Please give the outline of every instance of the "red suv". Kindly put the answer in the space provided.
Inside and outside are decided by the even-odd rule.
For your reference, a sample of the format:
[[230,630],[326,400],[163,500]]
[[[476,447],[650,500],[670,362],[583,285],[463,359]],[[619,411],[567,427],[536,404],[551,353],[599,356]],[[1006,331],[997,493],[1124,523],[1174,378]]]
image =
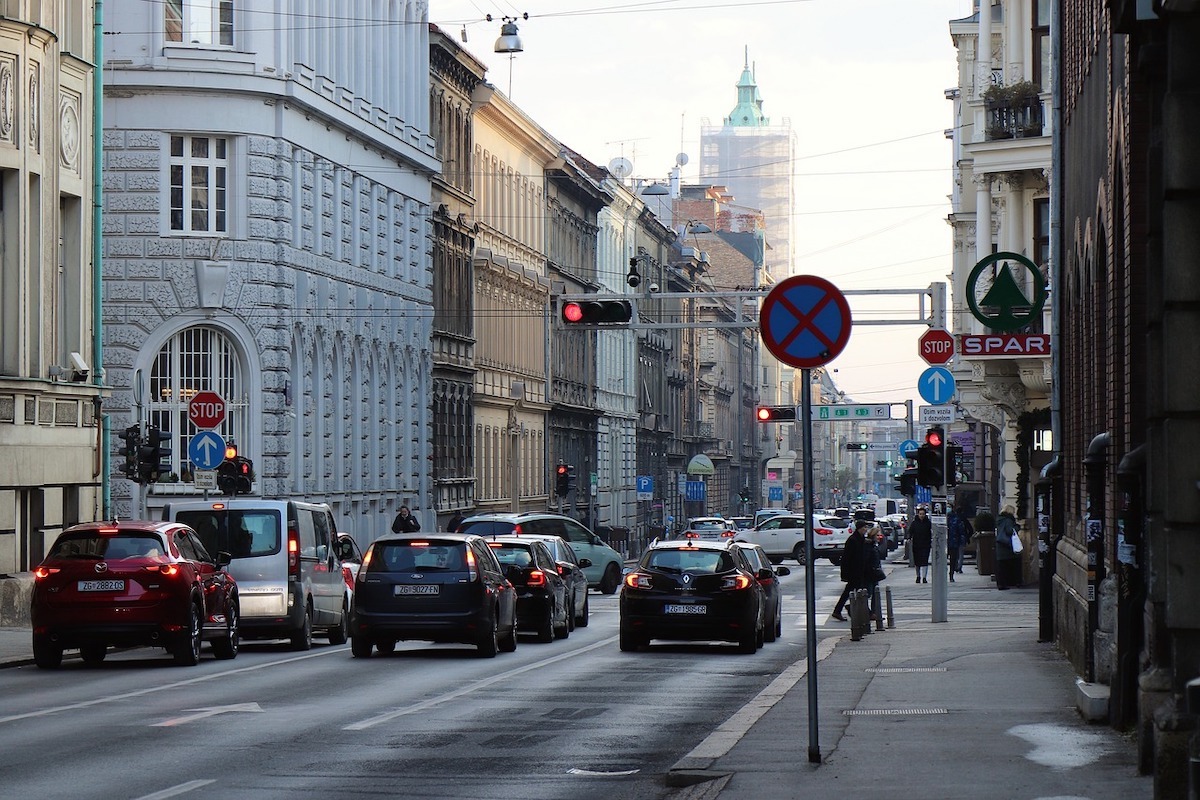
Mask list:
[[237,655],[239,636],[239,602],[236,582],[225,569],[232,557],[225,551],[210,556],[192,528],[175,522],[123,521],[87,523],[70,527],[57,538],[45,559],[34,571],[35,580],[31,603],[32,639],[35,662],[40,669],[60,666],[64,649],[78,648],[85,664],[98,664],[105,659],[107,647],[149,645],[167,648],[178,665],[198,664],[202,640],[211,640],[215,658],[232,659]]

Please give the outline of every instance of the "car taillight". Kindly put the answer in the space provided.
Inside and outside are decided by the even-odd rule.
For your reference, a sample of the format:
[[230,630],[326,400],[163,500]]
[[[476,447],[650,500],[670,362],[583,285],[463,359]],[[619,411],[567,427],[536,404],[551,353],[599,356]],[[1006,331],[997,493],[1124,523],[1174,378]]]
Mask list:
[[627,574],[624,580],[626,586],[633,589],[649,589],[651,586],[651,578],[648,574],[637,572]]
[[720,537],[723,538],[732,538],[736,535],[734,531],[730,530],[726,530],[721,532]]
[[815,531],[818,536],[827,535],[832,535],[834,530],[826,528],[816,528]]
[[289,526],[287,533],[288,569],[289,578],[299,578],[300,572],[300,556],[299,535],[297,527]]
[[546,575],[540,570],[533,570],[528,575],[526,581],[527,586],[535,587],[543,587],[547,585]]
[[692,531],[688,531],[684,533],[684,538],[689,539],[700,539],[700,534],[696,532]]
[[180,571],[178,565],[174,564],[157,564],[145,566],[145,569],[151,572],[159,572],[164,575],[170,576],[174,576]]
[[747,576],[743,574],[738,574],[733,576],[729,576],[723,579],[722,586],[722,590],[743,590],[749,587],[751,583],[751,579]]
[[478,577],[478,572],[474,552],[468,547],[466,550],[466,558],[468,569],[468,580],[472,582],[476,581]]
[[373,548],[367,550],[367,551],[364,555],[360,565],[360,572],[366,570],[373,557]]
[[33,572],[35,579],[44,579],[61,571],[57,568],[39,566]]

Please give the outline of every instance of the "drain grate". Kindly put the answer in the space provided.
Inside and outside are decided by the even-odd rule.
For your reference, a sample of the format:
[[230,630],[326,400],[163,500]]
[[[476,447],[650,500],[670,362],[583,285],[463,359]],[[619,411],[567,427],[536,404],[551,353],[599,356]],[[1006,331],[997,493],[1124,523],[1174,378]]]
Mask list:
[[907,709],[845,709],[842,713],[846,716],[888,716],[911,715],[933,715],[948,714],[948,709],[944,708],[911,708]]
[[938,672],[946,672],[946,667],[905,667],[901,668],[867,668],[865,671],[869,673],[883,674],[890,673],[915,673]]

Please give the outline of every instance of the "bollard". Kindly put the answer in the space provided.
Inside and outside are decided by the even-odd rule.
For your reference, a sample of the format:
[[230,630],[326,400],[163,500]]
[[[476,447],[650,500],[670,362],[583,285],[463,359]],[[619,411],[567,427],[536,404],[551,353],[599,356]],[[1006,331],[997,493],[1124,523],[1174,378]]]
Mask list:
[[859,589],[851,592],[849,606],[852,641],[859,641],[864,634],[870,633],[870,615],[868,598],[869,594],[866,589]]
[[[1200,796],[1200,755],[1196,740],[1197,734],[1192,734],[1189,748],[1188,789],[1187,797],[1191,800],[1197,800]],[[1189,680],[1185,685],[1184,695],[1186,711],[1193,716],[1200,714],[1200,678]]]
[[875,623],[875,631],[884,631],[883,612],[881,602],[881,594],[878,585],[875,585],[873,593],[873,616]]
[[887,621],[887,628],[894,628],[895,626],[892,591],[890,586],[885,587]]

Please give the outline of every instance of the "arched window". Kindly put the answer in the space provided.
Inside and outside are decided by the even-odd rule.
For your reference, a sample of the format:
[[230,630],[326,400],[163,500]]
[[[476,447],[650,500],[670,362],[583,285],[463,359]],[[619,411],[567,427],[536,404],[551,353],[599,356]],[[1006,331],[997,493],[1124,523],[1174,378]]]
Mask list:
[[241,361],[232,341],[221,331],[213,327],[196,326],[181,330],[166,342],[156,356],[150,372],[147,402],[149,424],[172,433],[171,471],[186,482],[192,480],[193,467],[188,458],[188,447],[193,436],[199,432],[188,419],[188,402],[201,390],[215,391],[224,399],[226,407],[226,418],[215,430],[228,442],[237,442],[241,456],[254,457],[248,450],[248,402]]

